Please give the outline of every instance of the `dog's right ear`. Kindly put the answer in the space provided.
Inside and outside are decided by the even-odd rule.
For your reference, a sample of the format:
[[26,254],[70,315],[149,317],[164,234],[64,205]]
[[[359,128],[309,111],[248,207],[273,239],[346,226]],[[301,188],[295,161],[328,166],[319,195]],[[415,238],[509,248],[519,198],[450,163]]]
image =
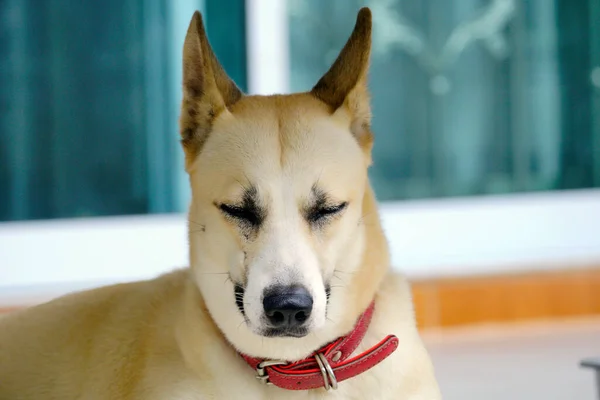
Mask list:
[[214,118],[236,102],[242,97],[242,93],[236,85],[227,75],[214,54],[207,38],[201,15],[197,10],[193,15],[185,38],[183,52],[183,97],[180,121],[180,128],[181,140],[186,156],[186,168],[192,162],[200,151],[211,130]]

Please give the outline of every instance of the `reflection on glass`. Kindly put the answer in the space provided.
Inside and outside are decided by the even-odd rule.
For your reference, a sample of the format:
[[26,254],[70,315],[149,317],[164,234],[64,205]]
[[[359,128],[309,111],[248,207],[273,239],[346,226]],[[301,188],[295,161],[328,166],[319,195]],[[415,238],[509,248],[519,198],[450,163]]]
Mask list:
[[309,0],[301,2],[288,1],[292,90],[305,90],[311,87],[332,61],[353,25],[357,8],[368,5],[374,14],[374,31],[370,80],[376,140],[371,177],[380,200],[453,196],[595,187],[600,186],[600,111],[598,107],[598,87],[593,78],[600,56],[600,45],[592,46],[592,32],[600,32],[600,7],[593,6],[592,1],[561,3],[551,0],[441,0],[411,1],[387,0],[338,0],[328,1]]

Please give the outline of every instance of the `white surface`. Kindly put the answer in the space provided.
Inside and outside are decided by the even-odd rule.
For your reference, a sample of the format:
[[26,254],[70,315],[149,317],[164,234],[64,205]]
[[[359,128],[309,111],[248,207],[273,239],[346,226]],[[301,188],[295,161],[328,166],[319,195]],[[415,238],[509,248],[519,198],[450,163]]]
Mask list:
[[146,215],[121,217],[63,220],[47,220],[0,224],[0,304],[18,304],[34,295],[42,300],[71,291],[103,284],[151,277],[174,268],[187,266],[187,235],[184,215]]
[[582,359],[600,355],[600,319],[563,323],[545,323],[529,325],[493,326],[460,329],[455,332],[443,332],[438,338],[424,334],[425,343],[430,352],[444,400],[468,400],[472,399],[497,400],[596,400],[596,384],[593,370],[579,366]]
[[598,263],[600,259],[600,190],[553,192],[410,202],[400,203],[383,203],[382,208],[382,217],[385,229],[390,240],[393,263],[412,276],[419,277],[494,272],[537,268],[541,269]]
[[[381,207],[381,216],[390,244],[393,264],[412,278],[479,274],[536,268],[543,269],[600,263],[600,191],[596,190],[463,199],[384,203]],[[188,254],[185,215],[175,214],[83,219],[34,221],[0,224],[0,303],[18,302],[35,292],[47,297],[57,295],[70,290],[114,282],[148,278],[169,270],[187,265]]]
[[288,19],[286,1],[276,0],[246,0],[246,20],[247,68],[249,93],[264,95],[282,93],[289,93],[289,49],[288,44],[289,38],[287,25]]

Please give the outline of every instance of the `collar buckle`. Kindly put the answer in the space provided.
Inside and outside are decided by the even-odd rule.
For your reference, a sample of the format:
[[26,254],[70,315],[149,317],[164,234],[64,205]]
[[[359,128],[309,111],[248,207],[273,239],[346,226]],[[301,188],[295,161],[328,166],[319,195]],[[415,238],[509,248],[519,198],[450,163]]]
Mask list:
[[268,367],[278,365],[287,365],[288,363],[284,361],[276,360],[266,360],[259,363],[256,368],[256,378],[262,383],[266,385],[273,385],[269,380],[268,373],[267,375],[266,368]]

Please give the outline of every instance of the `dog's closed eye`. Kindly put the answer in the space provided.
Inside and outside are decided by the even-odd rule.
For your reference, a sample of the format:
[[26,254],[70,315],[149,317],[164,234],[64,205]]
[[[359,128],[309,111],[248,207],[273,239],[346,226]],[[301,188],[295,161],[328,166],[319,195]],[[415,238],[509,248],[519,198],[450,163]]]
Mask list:
[[253,226],[258,226],[262,221],[262,216],[255,207],[251,207],[239,206],[235,205],[221,204],[217,206],[223,214],[227,217],[234,219],[240,222],[247,223]]
[[336,205],[323,206],[325,205],[318,205],[308,210],[306,217],[309,223],[316,224],[324,222],[329,218],[341,213],[347,206],[348,204],[346,201]]

